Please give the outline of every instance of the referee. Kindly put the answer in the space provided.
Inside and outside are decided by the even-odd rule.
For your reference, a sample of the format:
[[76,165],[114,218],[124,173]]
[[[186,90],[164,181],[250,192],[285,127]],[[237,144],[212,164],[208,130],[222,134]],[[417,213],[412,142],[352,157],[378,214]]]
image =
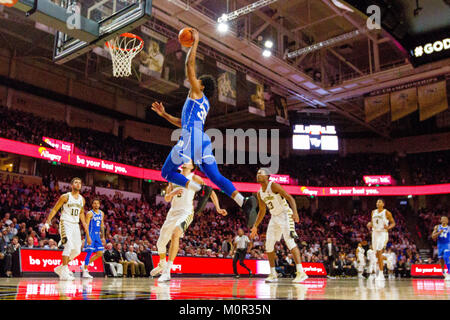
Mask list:
[[[249,276],[253,275],[252,274],[251,270],[245,265],[244,261],[247,251],[251,249],[251,244],[249,239],[244,233],[243,229],[241,227],[238,231],[238,235],[235,238],[233,242],[234,243],[233,262],[233,270],[236,278],[239,278],[240,276],[237,271],[237,261],[239,260],[240,265],[246,269],[249,273]],[[247,250],[247,248],[250,243],[250,246]]]

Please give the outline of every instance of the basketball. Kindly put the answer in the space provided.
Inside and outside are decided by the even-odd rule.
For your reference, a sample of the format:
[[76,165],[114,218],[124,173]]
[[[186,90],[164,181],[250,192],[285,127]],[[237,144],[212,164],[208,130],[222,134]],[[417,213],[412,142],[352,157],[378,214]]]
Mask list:
[[193,45],[194,41],[194,39],[192,33],[192,28],[184,28],[180,30],[178,37],[180,44],[185,47],[190,47]]

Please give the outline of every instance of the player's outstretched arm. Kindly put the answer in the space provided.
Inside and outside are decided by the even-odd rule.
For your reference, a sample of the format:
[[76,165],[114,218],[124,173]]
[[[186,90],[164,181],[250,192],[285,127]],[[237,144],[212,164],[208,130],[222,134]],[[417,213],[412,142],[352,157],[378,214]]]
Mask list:
[[227,211],[226,210],[221,208],[219,202],[217,195],[213,190],[210,196],[210,197],[215,207],[217,212],[223,216],[225,216],[227,215]]
[[389,225],[386,227],[385,227],[387,231],[388,231],[394,228],[396,224],[391,213],[391,212],[386,210],[386,217],[389,221]]
[[266,206],[265,204],[260,197],[259,193],[258,191],[257,196],[259,207],[259,209],[257,217],[255,222],[251,230],[250,238],[253,239],[258,233],[257,234],[259,224],[261,223],[266,213]]
[[63,195],[61,195],[54,207],[51,210],[45,222],[45,224],[42,229],[41,232],[43,232],[49,229],[49,224],[50,226],[51,221],[56,214],[60,209],[68,200],[68,196],[65,194]]
[[194,43],[190,49],[187,55],[185,66],[186,66],[186,74],[191,86],[190,97],[194,99],[200,99],[203,94],[201,89],[201,85],[200,81],[196,78],[196,56],[199,40],[199,34],[196,29],[192,29],[193,39],[194,37]]
[[169,182],[169,183],[166,188],[165,193],[164,200],[167,202],[171,202],[172,199],[175,195],[179,194],[178,190],[173,191],[173,187],[172,183]]
[[152,105],[151,109],[155,112],[160,116],[167,120],[169,122],[176,126],[181,128],[182,126],[181,122],[181,118],[178,118],[171,115],[166,112],[162,102],[157,102],[155,101]]
[[273,192],[276,193],[280,194],[281,196],[287,200],[293,212],[293,218],[296,223],[300,222],[299,221],[299,218],[296,205],[295,199],[288,193],[287,193],[283,187],[277,183],[272,183],[272,185],[271,187]]

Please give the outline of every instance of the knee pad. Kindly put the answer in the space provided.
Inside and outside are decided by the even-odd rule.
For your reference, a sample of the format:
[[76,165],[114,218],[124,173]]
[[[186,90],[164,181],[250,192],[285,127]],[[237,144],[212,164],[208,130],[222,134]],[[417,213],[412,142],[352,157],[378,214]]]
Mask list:
[[287,240],[286,243],[287,246],[289,250],[291,250],[297,246],[295,240],[291,238],[292,239]]

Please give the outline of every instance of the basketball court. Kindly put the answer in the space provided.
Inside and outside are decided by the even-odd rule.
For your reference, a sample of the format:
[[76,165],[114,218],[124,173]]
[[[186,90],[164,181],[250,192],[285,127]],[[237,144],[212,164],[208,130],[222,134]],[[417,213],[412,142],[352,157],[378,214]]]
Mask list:
[[376,300],[448,300],[450,296],[450,283],[440,279],[399,279],[382,282],[363,279],[338,279],[312,278],[308,279],[302,284],[291,284],[288,279],[282,279],[277,283],[265,283],[264,278],[249,278],[235,279],[227,277],[174,277],[170,283],[158,283],[157,279],[141,278],[106,278],[82,279],[78,278],[74,281],[60,281],[55,278],[13,278],[0,280],[0,300],[157,300],[175,300],[179,299],[212,300],[225,300],[229,299],[246,300]]

